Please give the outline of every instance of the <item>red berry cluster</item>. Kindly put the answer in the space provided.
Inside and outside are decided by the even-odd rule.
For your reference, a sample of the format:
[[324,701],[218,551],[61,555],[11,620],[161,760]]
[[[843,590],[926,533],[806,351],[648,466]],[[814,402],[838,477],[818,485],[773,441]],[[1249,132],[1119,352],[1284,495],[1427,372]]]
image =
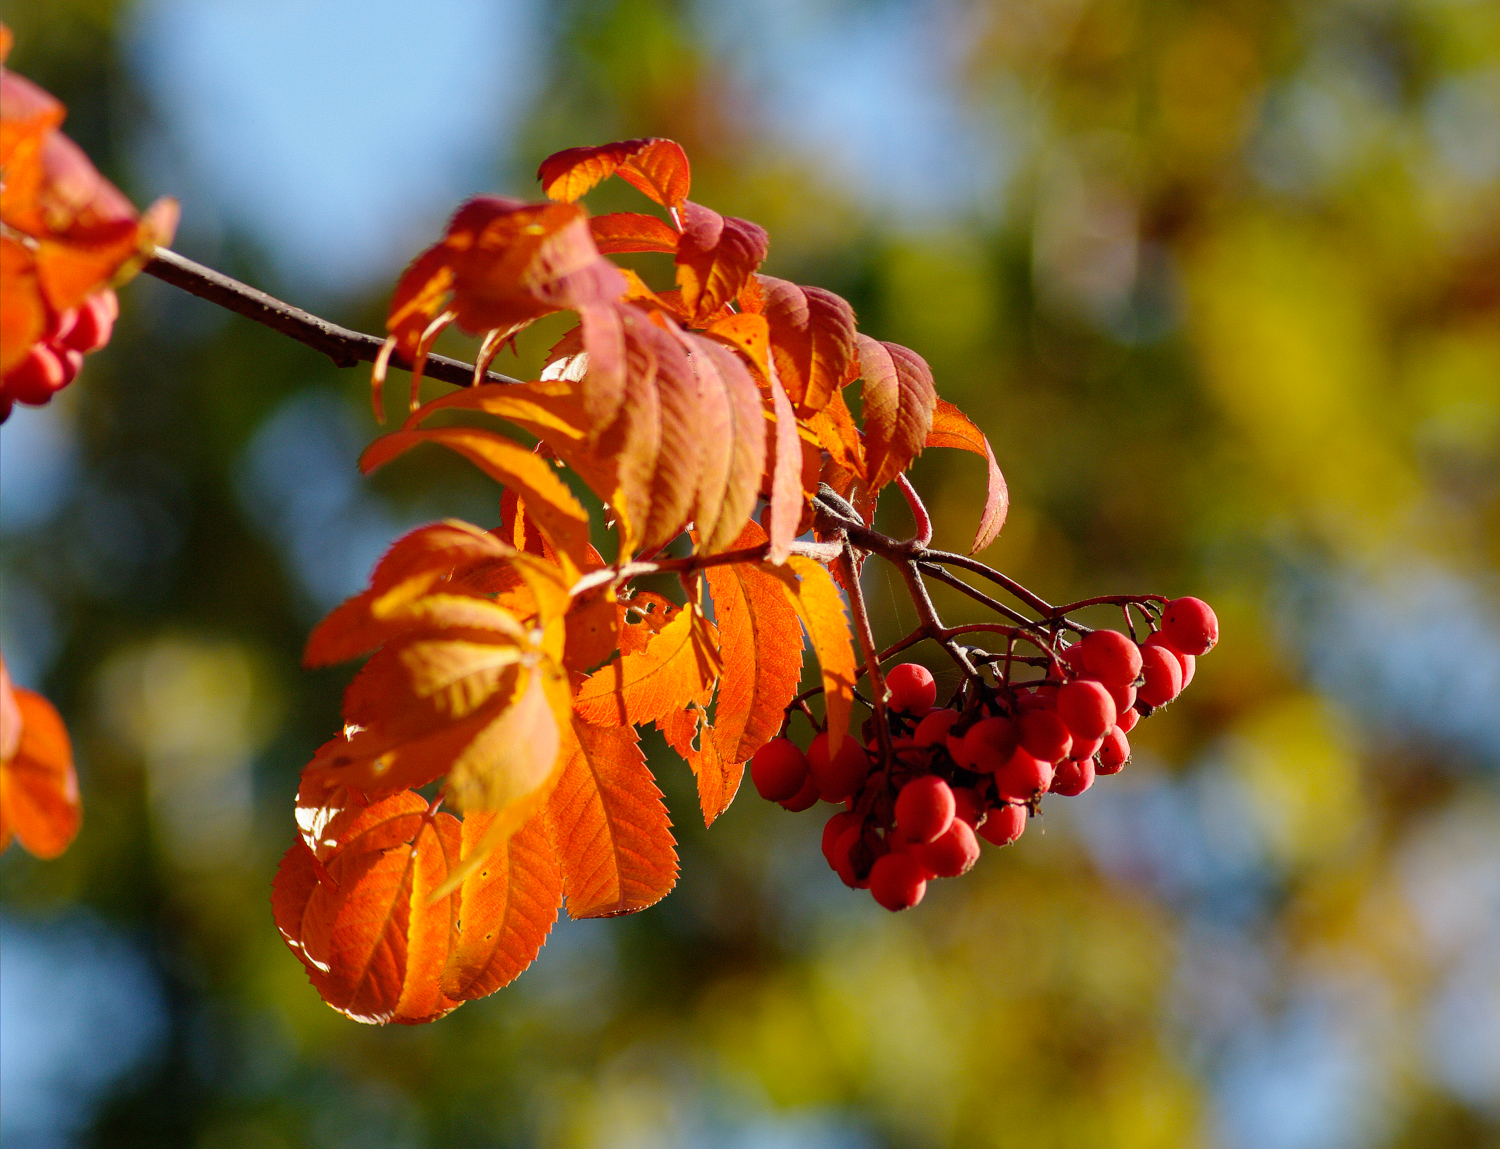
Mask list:
[[0,423],[8,417],[15,402],[36,406],[45,405],[54,394],[75,379],[86,355],[108,344],[119,309],[115,291],[106,288],[90,295],[77,307],[53,315],[41,338],[21,361],[5,372],[0,382]]
[[768,743],[751,759],[751,777],[760,795],[793,811],[806,810],[820,800],[845,804],[827,823],[823,835],[824,857],[847,886],[869,890],[877,902],[895,912],[918,904],[930,879],[962,875],[979,859],[979,838],[1001,847],[1019,839],[1044,794],[1080,795],[1101,775],[1117,774],[1131,757],[1127,733],[1143,717],[1173,700],[1194,676],[1196,658],[1218,642],[1218,624],[1212,610],[1198,598],[1182,598],[1165,605],[1158,628],[1140,644],[1116,630],[1094,630],[1059,651],[1051,677],[1027,683],[969,684],[950,707],[936,708],[936,685],[930,672],[916,663],[894,666],[886,676],[891,754],[886,762],[871,722],[866,722],[866,746],[847,736],[830,756],[827,733],[817,733],[805,753],[786,736]]

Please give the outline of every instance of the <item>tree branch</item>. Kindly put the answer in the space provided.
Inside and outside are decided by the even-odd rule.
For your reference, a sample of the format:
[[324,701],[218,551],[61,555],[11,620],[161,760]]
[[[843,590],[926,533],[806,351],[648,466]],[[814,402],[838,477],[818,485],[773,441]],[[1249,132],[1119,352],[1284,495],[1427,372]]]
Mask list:
[[[329,357],[338,367],[352,367],[362,362],[374,362],[384,343],[384,339],[339,326],[280,300],[166,248],[159,248],[141,270],[163,281],[296,340]],[[473,381],[474,365],[444,356],[430,356],[426,358],[425,375],[458,385],[468,385]],[[520,381],[491,370],[485,375],[486,382],[512,384]],[[392,359],[396,365],[410,370],[410,363]]]

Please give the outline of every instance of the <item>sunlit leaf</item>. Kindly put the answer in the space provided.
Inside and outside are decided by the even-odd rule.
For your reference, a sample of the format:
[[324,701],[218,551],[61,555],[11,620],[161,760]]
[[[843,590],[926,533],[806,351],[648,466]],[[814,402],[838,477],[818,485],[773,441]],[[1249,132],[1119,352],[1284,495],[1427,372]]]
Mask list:
[[778,378],[798,412],[805,417],[821,410],[844,381],[855,354],[856,316],[848,303],[836,294],[816,287],[803,287],[762,274],[758,278],[763,300],[761,312],[769,324],[772,357]]
[[697,782],[700,804],[705,826],[710,826],[727,808],[734,798],[743,776],[744,762],[726,760],[721,753],[706,715],[696,707],[690,707],[669,715],[657,724],[669,744],[690,766]]
[[377,439],[365,451],[360,460],[361,470],[367,474],[421,443],[433,442],[464,455],[499,483],[517,490],[556,551],[572,565],[571,578],[588,562],[589,518],[585,509],[545,459],[517,443],[495,433],[468,427],[446,427],[434,429],[395,432]]
[[[783,581],[768,574],[757,564],[737,563],[711,567],[706,571],[718,627],[724,668],[719,685],[713,739],[724,762],[743,763],[776,734],[784,710],[796,692],[802,668],[802,638],[797,615],[785,593]],[[748,523],[728,549],[736,550],[766,543],[766,535],[756,523]]]
[[658,217],[639,213],[621,212],[591,217],[589,223],[596,245],[601,253],[661,252],[672,253],[677,250],[679,237],[678,233]]
[[600,728],[576,721],[576,747],[547,803],[547,823],[562,873],[568,911],[573,918],[603,917],[638,911],[658,902],[674,886],[678,867],[668,813],[639,748],[635,731],[627,726]]
[[830,753],[836,753],[839,742],[847,731],[856,677],[855,652],[842,597],[828,570],[811,559],[793,555],[783,567],[761,566],[781,582],[788,600],[795,610],[818,658],[825,700]]
[[78,831],[81,818],[81,803],[68,733],[54,707],[41,695],[29,690],[13,687],[0,664],[0,714],[5,726],[0,739],[8,753],[0,761],[0,850],[8,846],[13,835],[27,851],[40,858],[53,858],[64,852]]
[[[557,917],[562,897],[562,878],[542,813],[538,812],[465,878],[460,889],[459,930],[442,977],[442,993],[456,1001],[488,995],[512,981],[534,960]],[[487,840],[495,816],[474,811],[463,818],[462,847],[464,860]]]
[[681,204],[690,190],[690,170],[688,160],[680,145],[661,137],[622,141],[600,146],[571,148],[555,154],[543,161],[537,174],[545,193],[551,199],[570,203],[585,194],[604,179],[615,173],[658,203],[671,208]]
[[956,448],[971,452],[985,459],[988,471],[986,501],[971,552],[976,553],[994,541],[1005,523],[1009,504],[1008,488],[987,439],[953,404],[940,399],[936,403],[931,430],[927,439],[927,446]]
[[883,343],[862,335],[856,337],[861,376],[868,484],[875,493],[906,470],[927,443],[937,397],[930,370],[922,358],[899,344]]
[[702,326],[728,302],[738,295],[745,282],[766,258],[769,242],[766,231],[750,221],[727,217],[695,203],[685,202],[681,209],[683,230],[676,254],[677,278],[685,311],[695,326]]
[[575,709],[586,722],[599,726],[638,725],[654,721],[694,700],[706,706],[721,668],[716,628],[694,608],[683,609],[649,641],[642,652],[620,655],[584,682],[574,700]]

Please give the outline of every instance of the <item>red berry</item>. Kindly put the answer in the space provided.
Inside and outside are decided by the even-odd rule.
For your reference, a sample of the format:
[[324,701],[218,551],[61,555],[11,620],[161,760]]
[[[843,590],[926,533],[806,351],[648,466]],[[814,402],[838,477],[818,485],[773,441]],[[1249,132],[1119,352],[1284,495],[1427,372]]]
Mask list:
[[1022,804],[1008,803],[991,810],[983,823],[979,826],[977,833],[987,841],[998,846],[1006,846],[1018,839],[1024,831],[1028,816],[1027,808]]
[[1091,787],[1095,779],[1095,767],[1091,757],[1082,759],[1069,759],[1059,766],[1051,784],[1051,792],[1066,796],[1077,796]]
[[930,671],[919,664],[902,662],[887,672],[885,680],[890,695],[889,706],[895,712],[908,714],[924,714],[932,708],[936,700],[936,683]]
[[955,817],[956,805],[953,792],[944,780],[934,775],[927,775],[912,780],[903,787],[895,801],[896,823],[905,839],[913,844],[932,842],[948,831]]
[[1125,733],[1117,726],[1106,735],[1098,754],[1096,773],[1103,775],[1112,775],[1121,771],[1130,758],[1130,748]]
[[112,333],[112,328],[119,312],[118,299],[113,291],[107,289],[87,297],[77,309],[75,321],[69,330],[56,337],[56,342],[62,347],[84,353],[94,352],[108,343]]
[[1040,759],[1019,747],[995,774],[995,782],[997,793],[1002,801],[1023,802],[1030,800],[1033,795],[1048,788],[1053,774],[1053,765]]
[[1055,711],[1045,710],[1034,710],[1023,714],[1017,722],[1020,745],[1037,758],[1050,762],[1056,762],[1067,756],[1073,740],[1067,727]]
[[1098,630],[1086,635],[1080,644],[1084,672],[1110,687],[1131,685],[1139,675],[1141,664],[1139,649],[1125,634],[1111,630]]
[[25,357],[4,375],[4,390],[14,400],[30,405],[41,405],[47,403],[53,394],[69,382],[76,372],[70,372],[66,360],[52,346],[40,343],[33,346]]
[[1157,646],[1170,652],[1178,662],[1182,672],[1182,689],[1186,688],[1195,673],[1196,660],[1195,656],[1184,654],[1172,647],[1164,638],[1158,630],[1148,637],[1143,646]]
[[913,744],[919,747],[944,744],[951,729],[960,717],[959,711],[944,708],[931,710],[917,725],[912,736]]
[[869,770],[869,758],[856,739],[847,736],[841,739],[838,749],[831,762],[828,755],[828,737],[826,732],[817,735],[810,744],[807,754],[808,767],[823,799],[829,801],[842,801],[855,792],[863,782]]
[[957,877],[968,871],[978,859],[980,850],[974,831],[965,821],[955,819],[947,831],[931,843],[913,845],[910,852],[927,870],[937,877]]
[[1134,706],[1138,693],[1137,688],[1133,685],[1127,685],[1122,687],[1105,684],[1111,695],[1111,699],[1115,702],[1117,719],[1120,714]]
[[825,858],[833,869],[838,868],[835,858],[834,847],[844,833],[851,829],[858,829],[862,823],[862,817],[851,811],[840,811],[832,816],[826,824],[822,836],[822,850]]
[[1136,708],[1132,707],[1117,714],[1116,728],[1123,733],[1127,733],[1133,729],[1140,719],[1140,713]]
[[1116,721],[1115,703],[1109,692],[1101,683],[1090,680],[1078,680],[1059,688],[1057,699],[1058,713],[1076,740],[1088,741],[1102,736]]
[[808,775],[807,761],[801,749],[789,739],[784,737],[772,740],[756,751],[751,762],[751,778],[759,794],[767,800],[779,802],[794,797],[806,782]]
[[863,831],[859,825],[854,825],[843,831],[836,839],[831,850],[829,861],[831,866],[845,884],[851,888],[859,888],[861,883],[856,875],[851,855],[855,847],[863,839]]
[[984,815],[984,804],[975,789],[968,787],[958,787],[953,789],[955,801],[955,817],[967,823],[971,828],[977,826]]
[[907,909],[919,903],[925,894],[926,882],[920,863],[907,853],[889,853],[876,860],[870,872],[870,892],[877,902],[892,912]]
[[1207,603],[1195,597],[1183,597],[1168,603],[1163,613],[1161,631],[1165,642],[1180,653],[1197,656],[1207,653],[1218,642],[1219,630],[1217,618]]
[[1002,766],[1011,755],[1019,743],[1019,732],[1015,723],[1005,717],[991,717],[980,720],[965,733],[963,741],[963,754],[971,768],[983,772],[992,772]]
[[1069,755],[1070,759],[1078,760],[1094,758],[1104,744],[1104,737],[1082,742],[1075,742]]
[[1017,703],[1020,710],[1043,709],[1055,709],[1058,687],[1048,685],[1038,687],[1030,691],[1020,691],[1017,695]]
[[1138,700],[1152,707],[1164,705],[1176,698],[1182,688],[1182,668],[1173,652],[1161,645],[1149,645],[1142,648],[1144,682],[1138,692]]
[[801,812],[807,810],[817,803],[821,795],[816,781],[809,772],[805,781],[801,787],[793,796],[778,802],[786,809],[791,812]]

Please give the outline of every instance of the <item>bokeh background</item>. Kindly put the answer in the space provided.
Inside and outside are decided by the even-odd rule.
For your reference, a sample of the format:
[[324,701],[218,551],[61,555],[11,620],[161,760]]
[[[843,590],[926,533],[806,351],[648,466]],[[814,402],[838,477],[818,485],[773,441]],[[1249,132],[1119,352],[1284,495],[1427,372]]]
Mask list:
[[[116,339],[48,409],[19,409],[0,434],[4,652],[16,679],[53,697],[73,730],[86,807],[82,835],[60,861],[0,857],[0,1132],[8,1149],[78,1145],[240,1148],[468,1147],[1471,1149],[1500,1142],[1500,7],[1489,0],[554,0],[9,0],[14,65],[68,102],[68,130],[138,203],[171,192],[184,202],[178,250],[348,324],[377,331],[393,279],[463,197],[480,191],[535,196],[534,166],[556,148],[652,133],[682,140],[694,161],[695,198],[769,226],[771,273],[845,293],[872,334],[912,345],[991,437],[1014,494],[1009,526],[986,557],[1055,601],[1126,589],[1199,594],[1216,604],[1225,636],[1182,701],[1137,728],[1133,764],[1076,800],[1052,800],[1024,837],[899,917],[844,889],[820,860],[816,814],[791,816],[748,793],[705,833],[685,767],[655,742],[651,752],[680,833],[683,877],[665,903],[627,920],[559,924],[538,962],[511,987],[428,1028],[371,1030],[325,1008],[275,934],[267,901],[300,766],[334,728],[347,670],[302,672],[300,642],[402,530],[445,514],[495,524],[497,492],[458,461],[422,453],[368,482],[353,461],[374,432],[364,370],[339,372],[307,350],[143,277],[126,289]],[[957,456],[918,462],[946,544],[970,538],[982,497],[978,462]],[[866,578],[884,636],[914,621],[891,579]]]

